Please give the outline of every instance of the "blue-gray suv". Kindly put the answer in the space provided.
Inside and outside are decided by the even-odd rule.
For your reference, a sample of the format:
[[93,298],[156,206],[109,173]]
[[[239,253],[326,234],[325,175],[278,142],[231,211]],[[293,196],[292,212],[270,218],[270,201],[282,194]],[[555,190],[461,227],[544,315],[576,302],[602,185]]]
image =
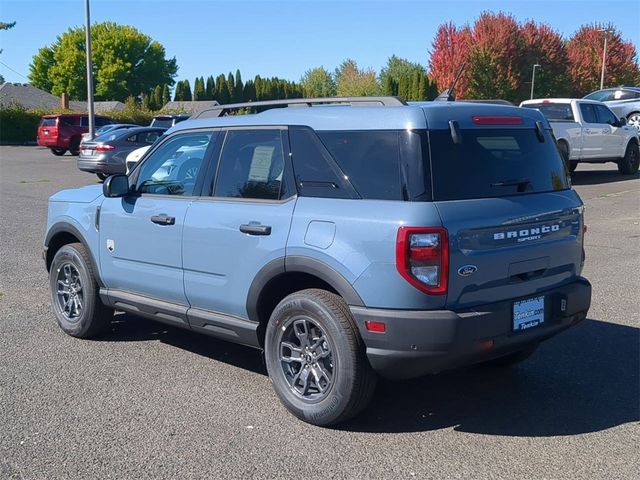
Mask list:
[[[44,256],[49,273],[53,309],[60,327],[68,334],[85,339],[108,329],[115,309],[264,350],[267,369],[277,395],[288,410],[306,422],[328,426],[352,417],[365,408],[373,394],[377,374],[392,379],[410,378],[472,363],[513,364],[531,355],[540,342],[586,318],[592,287],[581,275],[584,259],[584,208],[555,145],[548,122],[538,111],[499,105],[457,102],[407,103],[395,97],[306,99],[219,106],[171,128],[145,155],[129,175],[112,175],[101,185],[62,191],[50,197]],[[253,109],[258,114],[228,115],[239,109]]]

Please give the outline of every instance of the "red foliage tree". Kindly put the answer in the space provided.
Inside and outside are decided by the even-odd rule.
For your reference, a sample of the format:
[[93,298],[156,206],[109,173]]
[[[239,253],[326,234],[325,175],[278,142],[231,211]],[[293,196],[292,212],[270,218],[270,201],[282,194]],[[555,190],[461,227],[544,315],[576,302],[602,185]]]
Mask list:
[[468,67],[470,76],[469,91],[470,98],[496,98],[517,101],[520,95],[519,90],[522,83],[526,63],[525,54],[525,42],[518,23],[513,16],[501,12],[496,14],[488,12],[483,12],[474,24],[472,34],[472,46]]
[[567,72],[572,84],[574,96],[582,96],[599,88],[602,62],[605,32],[599,30],[610,30],[607,34],[607,49],[604,87],[633,84],[638,79],[639,69],[636,50],[632,43],[623,40],[619,31],[611,24],[592,24],[581,27],[567,43]]
[[[471,50],[471,30],[466,26],[459,29],[451,22],[440,25],[432,45],[432,51],[429,62],[430,76],[431,80],[436,84],[439,91],[443,91],[451,86],[456,74],[463,65],[468,61]],[[466,67],[456,85],[454,94],[460,98],[468,97],[468,91],[470,75]]]
[[519,92],[519,99],[529,98],[531,87],[530,81],[533,65],[538,64],[542,67],[536,71],[534,90],[534,98],[554,96],[559,97],[569,95],[569,89],[566,74],[567,56],[562,37],[547,24],[536,24],[533,20],[522,25],[521,32],[524,43],[525,57],[523,76],[530,80],[522,83]]

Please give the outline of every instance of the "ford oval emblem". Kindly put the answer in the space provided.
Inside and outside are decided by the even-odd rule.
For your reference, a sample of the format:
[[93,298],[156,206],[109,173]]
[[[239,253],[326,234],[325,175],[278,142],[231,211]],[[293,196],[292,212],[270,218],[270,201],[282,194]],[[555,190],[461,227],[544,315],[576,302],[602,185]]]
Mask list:
[[477,270],[477,266],[473,265],[464,265],[458,269],[458,274],[461,276],[468,276],[476,272]]

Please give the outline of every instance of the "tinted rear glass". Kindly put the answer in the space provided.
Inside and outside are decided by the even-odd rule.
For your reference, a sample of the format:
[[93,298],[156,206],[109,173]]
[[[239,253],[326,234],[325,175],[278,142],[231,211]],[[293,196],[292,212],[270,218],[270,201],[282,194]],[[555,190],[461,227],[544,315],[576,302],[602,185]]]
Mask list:
[[48,126],[46,127],[56,126],[57,120],[56,118],[46,118],[42,119],[40,126]]
[[565,167],[552,138],[547,131],[544,135],[545,141],[540,143],[534,129],[482,129],[461,130],[461,143],[454,144],[449,130],[434,130],[429,132],[434,200],[456,200],[508,196],[568,189],[570,186]]
[[399,200],[403,199],[402,189],[400,181],[399,144],[399,132],[395,131],[320,131],[318,135],[339,166],[360,196],[367,199]]
[[153,119],[151,126],[161,128],[169,128],[173,125],[173,121],[170,117],[169,119]]
[[522,106],[526,108],[538,109],[550,122],[557,122],[561,121],[568,122],[573,122],[574,118],[570,104],[546,103],[537,103],[535,104],[527,104]]

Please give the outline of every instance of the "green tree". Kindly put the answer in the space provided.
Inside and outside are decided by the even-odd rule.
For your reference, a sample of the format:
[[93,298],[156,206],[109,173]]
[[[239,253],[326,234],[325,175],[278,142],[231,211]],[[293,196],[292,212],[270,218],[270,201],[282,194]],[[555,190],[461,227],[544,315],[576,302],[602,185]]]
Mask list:
[[216,84],[216,100],[221,104],[226,104],[230,103],[229,91],[227,86],[226,77],[222,74],[217,77]]
[[152,111],[156,110],[155,105],[153,90],[152,91],[148,93],[142,94],[141,98],[141,102],[143,110]]
[[200,101],[205,100],[206,91],[205,87],[204,78],[200,77],[196,78],[194,83],[193,98],[194,101]]
[[153,93],[153,107],[155,107],[151,110],[159,110],[164,106],[163,99],[163,88],[161,85],[157,85],[154,90]]
[[170,97],[169,86],[165,83],[162,88],[162,107],[163,107],[170,101]]
[[336,95],[336,83],[328,70],[321,66],[306,71],[300,81],[301,86],[306,97],[330,97]]
[[[176,58],[166,59],[164,46],[130,26],[118,25],[112,22],[103,22],[92,25],[92,45],[95,87],[95,96],[97,100],[123,100],[130,95],[137,95],[150,91],[157,83],[173,85],[177,70]],[[85,45],[83,27],[71,29],[59,36],[54,44],[39,51],[34,57],[31,64],[29,78],[32,84],[39,88],[46,89],[55,95],[67,92],[71,99],[86,100]]]
[[208,100],[214,100],[216,91],[215,81],[213,76],[209,76],[207,79],[206,83],[205,92],[205,99]]
[[235,79],[235,87],[234,94],[236,103],[237,102],[245,102],[243,92],[244,88],[242,79],[241,74],[239,69],[236,70]]
[[[8,23],[2,22],[0,22],[0,31],[4,30],[8,30],[12,28],[16,25],[16,21]],[[0,53],[2,53],[4,49],[0,49]],[[2,77],[2,81],[0,83],[4,83],[4,79]]]
[[191,101],[193,100],[191,87],[189,81],[190,80],[184,80],[183,83],[183,91],[184,101]]
[[355,60],[347,59],[336,69],[335,74],[338,96],[373,96],[381,94],[382,88],[377,78],[375,73],[372,69],[360,70]]
[[[407,100],[426,100],[426,87],[421,90],[420,83],[428,81],[426,68],[421,65],[393,55],[388,60],[386,65],[382,69],[380,75],[380,81],[383,86],[384,93],[388,95],[397,95]],[[424,78],[427,80],[420,80]]]
[[237,102],[236,98],[235,87],[235,78],[233,74],[234,73],[229,72],[227,77],[226,84],[227,89],[228,93],[229,103],[235,103]]

